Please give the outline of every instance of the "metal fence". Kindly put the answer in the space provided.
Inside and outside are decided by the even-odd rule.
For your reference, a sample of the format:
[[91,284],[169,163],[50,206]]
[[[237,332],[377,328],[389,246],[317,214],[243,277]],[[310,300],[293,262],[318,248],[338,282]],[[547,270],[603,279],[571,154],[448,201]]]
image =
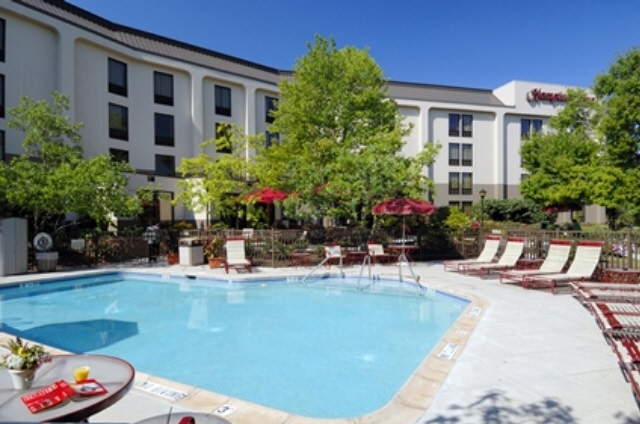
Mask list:
[[[367,242],[374,240],[384,245],[404,243],[414,244],[418,249],[411,255],[415,261],[427,261],[476,257],[483,246],[484,237],[490,232],[477,229],[457,231],[440,228],[419,228],[403,238],[397,231],[345,228],[335,227],[326,229],[322,228],[288,230],[282,229],[255,230],[251,229],[206,231],[200,230],[181,231],[177,230],[164,230],[160,232],[159,243],[154,247],[141,235],[123,235],[103,234],[85,237],[81,239],[59,238],[55,244],[60,256],[59,265],[63,267],[72,267],[129,262],[146,262],[157,257],[162,262],[170,252],[177,253],[180,239],[197,238],[204,243],[214,237],[244,237],[246,241],[246,254],[256,266],[273,267],[285,267],[290,265],[293,252],[309,252],[312,263],[318,263],[323,259],[325,243],[336,243],[346,249],[365,250]],[[554,239],[585,240],[600,240],[604,242],[602,265],[608,267],[623,267],[635,269],[639,268],[637,249],[640,243],[640,233],[629,230],[617,232],[549,231],[522,229],[501,230],[504,241],[509,236],[525,237],[527,241],[524,253],[525,258],[544,258],[550,241]]]

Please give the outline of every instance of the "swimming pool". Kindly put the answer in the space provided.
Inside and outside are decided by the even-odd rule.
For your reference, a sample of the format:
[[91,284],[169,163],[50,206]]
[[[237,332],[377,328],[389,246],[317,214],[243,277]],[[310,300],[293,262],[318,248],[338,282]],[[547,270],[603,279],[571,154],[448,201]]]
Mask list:
[[2,331],[74,352],[104,353],[125,358],[140,371],[304,416],[327,418],[351,417],[366,414],[383,406],[391,399],[467,305],[467,300],[431,291],[421,298],[409,285],[386,285],[383,280],[364,292],[356,290],[353,279],[326,279],[304,286],[293,280],[233,283],[208,280],[118,273],[110,275],[0,289]]

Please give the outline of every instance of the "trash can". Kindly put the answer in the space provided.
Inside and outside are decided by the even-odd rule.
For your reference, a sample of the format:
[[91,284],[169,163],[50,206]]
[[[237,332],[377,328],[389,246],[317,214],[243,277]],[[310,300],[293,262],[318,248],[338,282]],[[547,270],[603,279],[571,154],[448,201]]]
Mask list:
[[193,265],[199,265],[204,264],[204,255],[203,251],[202,240],[198,238],[184,238],[179,241],[179,264],[192,266]]

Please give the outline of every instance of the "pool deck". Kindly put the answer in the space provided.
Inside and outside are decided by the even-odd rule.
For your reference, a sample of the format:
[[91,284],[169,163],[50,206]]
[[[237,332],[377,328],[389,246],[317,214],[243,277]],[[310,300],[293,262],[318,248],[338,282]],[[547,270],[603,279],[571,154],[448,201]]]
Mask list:
[[[413,266],[424,285],[466,296],[473,301],[442,341],[422,364],[389,405],[370,415],[351,419],[331,420],[308,419],[300,417],[138,373],[134,387],[124,399],[106,410],[92,417],[91,422],[133,422],[170,412],[200,411],[222,417],[233,423],[460,423],[640,423],[640,415],[629,384],[623,378],[614,355],[604,339],[592,316],[569,294],[553,295],[547,291],[523,289],[517,285],[502,284],[496,279],[482,279],[443,271],[442,263],[418,263]],[[167,272],[186,275],[226,277],[223,270],[211,270],[204,266],[166,266],[159,264],[149,267],[141,266],[130,269],[136,271]],[[140,386],[145,382],[154,382],[158,387],[188,393],[184,399],[174,402],[163,396],[150,393]],[[252,276],[291,275],[302,276],[310,270],[301,267],[286,269],[259,268]],[[47,277],[61,277],[67,273],[54,273],[1,278],[4,283]],[[398,266],[375,266],[374,275],[398,276]],[[230,278],[247,278],[231,270]],[[358,268],[346,268],[347,274],[357,274]]]

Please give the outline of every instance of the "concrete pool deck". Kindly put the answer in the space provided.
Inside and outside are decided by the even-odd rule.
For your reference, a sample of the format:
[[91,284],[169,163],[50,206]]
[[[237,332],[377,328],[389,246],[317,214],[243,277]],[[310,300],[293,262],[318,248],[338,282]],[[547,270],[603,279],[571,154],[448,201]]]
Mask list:
[[[92,417],[91,422],[133,422],[165,413],[196,410],[214,414],[221,407],[227,405],[229,410],[217,414],[234,423],[443,423],[640,423],[640,416],[629,384],[625,382],[612,352],[591,315],[569,295],[552,295],[548,291],[526,290],[514,285],[501,284],[495,279],[486,279],[445,272],[441,263],[420,263],[413,266],[423,284],[469,297],[475,300],[441,343],[414,374],[394,401],[377,413],[352,419],[328,420],[306,419],[241,401],[191,388],[138,373],[134,387],[124,399],[108,409]],[[164,267],[160,265],[149,267],[136,267],[134,271],[168,272],[185,275],[206,275],[225,276],[224,270],[210,270],[204,266],[198,267],[177,266]],[[140,387],[145,381],[156,383],[158,387],[188,392],[189,396],[178,402],[172,402],[166,396],[153,394]],[[304,275],[309,270],[304,268],[278,269],[259,268],[253,276],[288,275]],[[3,283],[35,278],[62,277],[67,273],[55,273],[2,278]],[[374,273],[386,276],[398,276],[397,266],[376,266]],[[248,277],[232,271],[230,277]],[[347,273],[357,273],[357,268],[350,268]]]

